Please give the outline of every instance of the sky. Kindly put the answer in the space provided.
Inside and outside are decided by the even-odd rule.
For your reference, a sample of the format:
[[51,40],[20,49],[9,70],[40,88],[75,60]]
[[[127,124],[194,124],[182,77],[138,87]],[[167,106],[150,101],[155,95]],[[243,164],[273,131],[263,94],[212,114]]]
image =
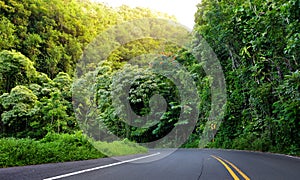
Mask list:
[[176,17],[180,24],[181,24],[188,27],[188,28],[192,29],[194,25],[194,14],[197,10],[196,5],[202,1],[200,0],[92,0],[94,1],[107,3],[109,5],[113,7],[117,7],[123,5],[123,4],[127,5],[131,7],[145,7],[154,10],[167,13],[170,15],[174,15]]

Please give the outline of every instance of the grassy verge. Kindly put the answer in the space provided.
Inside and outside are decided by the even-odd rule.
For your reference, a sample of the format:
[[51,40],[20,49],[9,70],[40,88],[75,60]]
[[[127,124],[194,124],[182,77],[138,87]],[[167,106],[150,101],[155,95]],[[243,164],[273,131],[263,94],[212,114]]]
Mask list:
[[[97,148],[97,149],[89,142],[87,137],[82,135],[83,134],[79,133],[74,134],[49,134],[44,138],[38,141],[30,139],[26,139],[4,138],[0,139],[0,168],[6,167],[30,165],[46,163],[50,163],[71,161],[92,159],[101,158],[108,156],[112,156],[132,154],[141,153],[147,152],[147,149],[139,146],[134,143],[127,141],[118,141],[110,143],[94,141],[93,143]],[[102,151],[96,150],[98,149]]]
[[97,141],[93,143],[94,147],[95,147],[100,151],[107,155],[108,156],[119,156],[132,154],[136,154],[143,153],[147,152],[147,149],[144,147],[138,145],[126,139],[122,141],[115,141],[110,143]]

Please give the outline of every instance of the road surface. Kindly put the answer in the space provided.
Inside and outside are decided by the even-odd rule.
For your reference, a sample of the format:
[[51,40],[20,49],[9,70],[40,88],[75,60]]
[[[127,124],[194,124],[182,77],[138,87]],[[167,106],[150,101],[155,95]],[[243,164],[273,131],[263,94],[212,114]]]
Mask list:
[[147,154],[127,156],[122,157],[118,160],[112,158],[108,158],[84,161],[62,163],[39,165],[22,167],[4,168],[0,169],[0,179],[3,180],[44,180],[52,180],[56,179],[73,180],[196,180],[200,179],[207,180],[224,180],[228,179],[241,180],[246,179],[277,180],[295,180],[300,179],[300,159],[295,157],[266,153],[226,150],[198,149],[180,149],[166,156],[172,150],[164,149],[152,150]]

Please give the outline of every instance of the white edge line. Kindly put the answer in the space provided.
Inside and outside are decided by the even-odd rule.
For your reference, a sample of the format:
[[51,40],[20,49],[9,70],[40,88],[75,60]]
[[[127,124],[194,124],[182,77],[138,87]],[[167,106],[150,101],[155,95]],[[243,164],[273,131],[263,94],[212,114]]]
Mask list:
[[83,170],[70,173],[57,176],[44,179],[42,180],[54,180],[63,178],[84,173],[97,170],[110,167],[115,166],[126,163],[135,161],[147,158],[158,155],[161,153],[159,152],[157,153],[146,156],[141,157],[127,160],[123,161],[122,161],[115,163],[110,164],[97,167]]
[[228,149],[212,148],[204,148],[202,149],[211,150],[219,150],[224,151],[235,152],[233,151],[240,152],[247,152],[260,154],[265,155],[263,154],[270,155],[285,157],[289,157],[288,158],[300,160],[300,156],[295,156],[286,154],[282,154],[273,152],[266,152],[251,150],[244,150],[232,149]]

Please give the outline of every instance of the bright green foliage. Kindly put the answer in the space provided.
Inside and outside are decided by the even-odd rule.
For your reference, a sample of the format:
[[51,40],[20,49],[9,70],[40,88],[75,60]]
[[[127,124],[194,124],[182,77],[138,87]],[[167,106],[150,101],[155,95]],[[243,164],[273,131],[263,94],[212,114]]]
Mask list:
[[45,83],[41,86],[35,84],[31,84],[30,87],[36,94],[39,97],[39,101],[34,108],[32,112],[32,119],[35,120],[31,124],[36,130],[36,134],[39,138],[48,132],[55,132],[59,133],[62,132],[66,133],[70,133],[77,129],[76,123],[71,102],[72,97],[71,90],[71,83],[72,81],[67,73],[59,73],[56,78],[52,81]]
[[1,144],[0,166],[2,167],[17,166],[46,163],[57,162],[71,161],[85,159],[98,158],[106,156],[98,151],[90,144],[86,138],[77,133],[73,135],[64,134],[60,135],[56,134],[49,134],[43,139],[39,141],[36,141],[28,139],[19,139],[9,138],[0,140]]
[[286,149],[287,147],[287,151],[293,154],[297,154],[299,149],[299,142],[300,138],[299,133],[300,125],[299,121],[300,111],[300,74],[298,70],[290,75],[286,75],[283,83],[276,88],[276,94],[279,98],[273,105],[274,111],[273,109],[274,116],[273,120],[274,126],[279,130],[274,134],[275,138],[275,143],[279,144],[279,149]]
[[[91,140],[85,136],[81,132],[77,132],[71,135],[69,134],[64,134],[48,133],[42,140],[36,141],[29,139],[24,139],[6,138],[0,139],[0,167],[20,166],[47,163],[51,163],[71,161],[92,159],[101,158],[105,157],[109,155],[115,156],[120,155],[126,155],[138,153],[144,153],[147,151],[144,147],[138,146],[138,145],[127,140],[121,141],[117,141],[112,143],[100,142],[96,142]],[[96,148],[101,149],[101,152],[96,149]]]
[[24,134],[28,133],[32,130],[30,127],[31,118],[31,114],[30,113],[34,106],[37,102],[37,96],[34,95],[33,92],[24,86],[17,86],[11,90],[10,94],[6,93],[4,93],[1,97],[0,95],[0,100],[1,104],[4,109],[4,111],[1,116],[2,122],[5,126],[6,127],[5,131],[10,132],[8,133],[16,132],[17,136],[21,137],[25,135]]
[[[194,82],[188,80],[186,72],[179,68],[180,64],[175,61],[175,57],[163,55],[154,59],[148,59],[150,66],[142,67],[126,65],[120,70],[114,72],[108,63],[104,65],[99,69],[99,73],[97,77],[97,106],[100,114],[99,118],[100,124],[104,124],[106,128],[115,135],[139,142],[145,143],[157,140],[165,136],[169,133],[177,126],[188,127],[194,117],[190,114],[196,114],[193,103],[196,98],[192,95],[195,95],[190,85]],[[175,145],[178,140],[187,138],[187,132],[179,128],[176,132],[175,139],[165,139],[164,144]],[[193,73],[197,73],[198,69],[192,65],[191,69]],[[196,65],[195,59],[191,57],[190,63]],[[181,60],[185,63],[189,62]],[[145,59],[140,60],[145,62]],[[178,117],[182,115],[181,119]]]
[[[215,81],[212,74],[222,70],[215,68],[215,64],[210,64],[209,50],[205,48],[201,36],[209,43],[219,59],[226,79],[227,99],[226,110],[223,123],[209,147],[234,148],[299,154],[300,150],[300,113],[300,59],[300,39],[299,28],[300,0],[283,1],[239,0],[202,0],[195,16],[194,38],[191,52],[166,41],[181,34],[179,27],[169,28],[167,32],[163,31],[166,25],[164,21],[133,21],[122,26],[114,32],[106,32],[110,27],[131,20],[160,17],[174,19],[168,15],[141,8],[132,8],[125,6],[114,9],[105,5],[84,0],[0,0],[0,137],[31,138],[39,139],[41,141],[9,139],[0,139],[0,166],[9,166],[103,157],[103,154],[98,152],[87,142],[88,138],[76,133],[80,127],[85,131],[96,132],[92,138],[110,141],[101,130],[105,126],[112,133],[126,140],[112,143],[94,142],[95,146],[109,155],[119,155],[146,151],[133,143],[129,143],[127,139],[139,142],[148,142],[160,139],[177,127],[188,126],[190,122],[188,116],[199,110],[199,117],[193,117],[197,122],[192,133],[183,147],[198,147],[202,133],[213,138],[213,132],[205,132],[205,124],[209,120],[212,104],[212,85]],[[188,85],[195,82],[200,103],[197,110],[192,108],[195,97],[189,96],[195,91]],[[93,47],[86,46],[100,34],[103,39]],[[186,139],[189,134],[177,130],[175,138]],[[175,81],[164,76],[161,72],[178,77]],[[104,60],[99,51],[106,53],[115,47]],[[77,82],[72,78],[76,68],[79,78]],[[75,119],[92,120],[80,125]],[[140,55],[152,53],[159,55],[154,58]],[[90,112],[91,105],[97,105],[96,112]],[[77,63],[85,50],[84,62]],[[167,139],[162,144],[173,144],[173,140]],[[178,86],[190,87],[182,92]],[[132,31],[125,30],[129,27],[139,27]],[[73,97],[81,99],[72,99],[72,91],[78,93]],[[93,89],[84,88],[91,84]],[[193,78],[192,82],[188,78],[187,74]],[[73,106],[77,107],[75,116]],[[180,113],[184,118],[179,121]],[[161,36],[165,38],[147,38]],[[114,152],[121,149],[123,153]],[[136,65],[125,65],[129,62]],[[128,89],[129,93],[125,93],[124,89]],[[146,38],[134,39],[141,36]],[[179,68],[184,67],[186,72]],[[92,91],[94,96],[89,96]]]
[[0,50],[5,49],[9,49],[15,47],[18,43],[17,38],[15,34],[16,29],[14,24],[11,23],[10,20],[5,17],[1,17],[3,18],[0,18]]
[[26,86],[20,85],[12,89],[10,93],[4,93],[1,97],[1,105],[2,119],[1,123],[2,127],[2,136],[30,137],[37,138],[41,138],[48,132],[72,132],[77,129],[76,123],[71,102],[72,97],[71,90],[71,83],[72,81],[67,73],[60,73],[52,82],[46,75],[38,73],[34,71],[36,76],[33,80],[39,84],[32,83],[28,84],[24,82]]
[[[0,136],[14,136],[42,138],[48,132],[72,132],[78,128],[73,111],[72,100],[72,77],[75,66],[82,54],[85,47],[98,35],[105,30],[113,25],[127,21],[141,18],[158,17],[157,16],[170,18],[167,15],[140,8],[133,9],[127,6],[123,6],[117,9],[113,9],[102,4],[76,0],[64,1],[57,0],[51,1],[33,0],[23,0],[19,1],[9,0],[0,0],[0,7],[0,94],[7,93],[3,95],[3,98],[14,96],[10,90],[18,86],[26,87],[30,93],[35,95],[37,99],[31,104],[23,102],[18,107],[21,112],[23,105],[27,120],[22,130],[15,128],[11,128],[7,119],[14,117],[16,119],[25,118],[25,115],[15,116],[17,106],[12,105],[7,108],[2,102],[0,112],[5,118],[0,123],[2,132]],[[136,45],[127,46],[118,54],[128,54],[126,51],[134,55],[141,54],[157,44],[154,42],[147,42]],[[123,56],[121,62],[131,57]],[[114,63],[117,64],[118,58],[113,58]],[[142,52],[137,50],[145,48]],[[145,47],[141,45],[146,43]],[[21,123],[17,125],[21,127]]]
[[[123,6],[117,9],[113,9],[102,4],[85,1],[70,0],[66,1],[56,0],[51,1],[37,0],[0,0],[0,112],[1,116],[0,127],[0,137],[28,138],[41,139],[41,141],[9,139],[1,139],[1,150],[0,162],[1,166],[23,165],[103,157],[103,154],[98,152],[87,143],[87,139],[77,141],[83,144],[78,145],[76,140],[69,142],[75,135],[57,135],[48,133],[68,133],[73,134],[80,129],[75,118],[72,102],[72,92],[73,74],[77,63],[87,45],[97,36],[110,27],[119,23],[136,19],[156,17],[173,18],[161,13],[153,12],[147,9]],[[146,42],[135,42],[125,46],[112,55],[111,62],[116,67],[120,67],[118,61],[122,63],[133,56],[148,52],[159,44],[155,41],[150,40]],[[105,147],[105,152],[111,155],[120,155],[141,152],[145,152],[145,149],[125,141],[113,144],[102,142],[96,143],[97,147]],[[85,99],[85,104],[80,105],[82,111],[87,110],[90,99]],[[116,149],[117,145],[123,152],[106,150],[109,149]],[[59,137],[50,142],[46,141],[50,137]],[[6,153],[13,148],[12,154]],[[89,67],[94,68],[95,63]]]
[[216,141],[211,145],[226,148],[253,149],[267,151],[276,151],[295,154],[300,152],[299,117],[299,99],[297,99],[299,92],[299,81],[296,81],[299,68],[299,45],[300,43],[299,32],[300,25],[299,20],[299,9],[300,4],[299,0],[283,1],[263,1],[259,0],[243,1],[238,0],[232,1],[203,0],[198,6],[198,11],[196,14],[196,24],[195,31],[206,39],[216,53],[222,65],[226,78],[228,94],[228,99],[227,110],[224,121],[217,135]]
[[129,139],[125,139],[121,141],[115,141],[110,143],[106,142],[99,141],[95,141],[92,143],[96,149],[100,150],[102,152],[106,155],[110,157],[113,156],[118,156],[134,154],[145,153],[147,152],[147,149],[144,147],[140,146],[136,143],[128,140]]
[[82,1],[72,0],[65,1],[57,0],[48,1],[38,0],[22,0],[18,1],[12,0],[0,0],[0,50],[7,50],[14,49],[26,56],[35,63],[35,68],[40,72],[47,74],[50,78],[54,78],[59,72],[63,72],[72,74],[76,64],[80,58],[83,51],[87,44],[93,40],[97,35],[113,25],[127,21],[140,18],[160,17],[169,18],[166,14],[158,13],[142,8],[137,8],[133,9],[127,6],[123,6],[118,9],[113,9],[102,4],[98,3],[92,3],[86,0]]
[[28,84],[34,80],[36,76],[36,71],[34,67],[33,68],[33,63],[26,57],[20,53],[13,51],[9,51],[3,50],[5,51],[0,52],[0,93],[4,93],[8,92],[17,85]]

